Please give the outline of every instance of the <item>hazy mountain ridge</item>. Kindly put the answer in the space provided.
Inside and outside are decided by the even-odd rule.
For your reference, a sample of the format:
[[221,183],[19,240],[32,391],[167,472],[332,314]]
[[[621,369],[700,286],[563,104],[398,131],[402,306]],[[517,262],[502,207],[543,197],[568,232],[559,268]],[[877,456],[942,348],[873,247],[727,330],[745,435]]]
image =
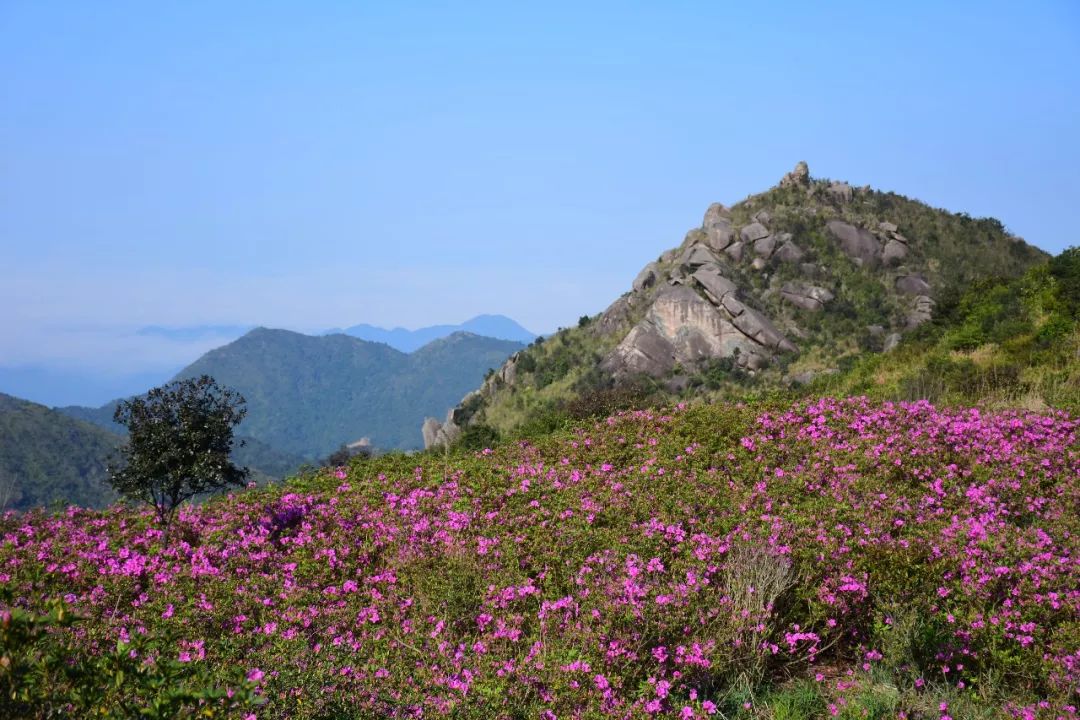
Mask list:
[[[238,435],[250,437],[287,456],[316,462],[343,444],[368,436],[378,448],[413,448],[422,445],[418,422],[427,414],[444,413],[462,394],[482,380],[488,370],[498,366],[523,344],[460,332],[429,343],[413,353],[404,353],[389,346],[343,335],[309,336],[285,330],[256,328],[234,342],[209,352],[177,374],[175,380],[210,374],[221,384],[238,390],[247,400],[248,416],[238,429]],[[124,430],[111,422],[117,400],[99,408],[67,407],[59,411],[116,431]]]
[[344,334],[364,340],[383,343],[403,352],[413,352],[436,340],[447,337],[457,332],[466,332],[481,336],[504,340],[510,340],[527,344],[538,336],[526,329],[510,318],[502,315],[483,314],[457,325],[434,325],[411,330],[400,327],[388,329],[368,324],[359,324],[343,329],[332,329],[323,334]]
[[701,224],[687,232],[682,242],[645,266],[625,293],[604,312],[516,354],[441,421],[425,422],[427,444],[451,443],[469,424],[507,433],[557,407],[597,392],[633,385],[670,399],[693,396],[738,398],[749,387],[779,387],[803,383],[838,370],[855,357],[894,348],[904,336],[933,318],[935,305],[944,297],[960,292],[972,282],[989,277],[1015,278],[1050,256],[1009,233],[1000,222],[937,209],[898,194],[812,177],[802,162],[775,187],[728,207],[716,202],[708,208]]

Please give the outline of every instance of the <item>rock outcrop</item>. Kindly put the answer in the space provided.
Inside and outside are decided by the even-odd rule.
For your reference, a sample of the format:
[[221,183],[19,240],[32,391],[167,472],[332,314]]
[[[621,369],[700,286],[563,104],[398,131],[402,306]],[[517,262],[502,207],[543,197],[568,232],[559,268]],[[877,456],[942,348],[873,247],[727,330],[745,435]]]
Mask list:
[[422,427],[422,433],[425,449],[440,446],[449,446],[461,436],[462,428],[455,423],[453,417],[455,410],[451,409],[448,413],[445,422],[440,422],[434,418],[425,418]]
[[794,282],[785,284],[781,290],[781,296],[788,302],[803,309],[815,312],[823,310],[826,304],[834,299],[834,294],[825,288],[803,283]]
[[807,188],[810,186],[810,175],[807,163],[804,161],[800,161],[791,172],[788,173],[780,180],[779,187],[784,188],[792,187]]
[[859,266],[871,269],[877,265],[881,255],[881,249],[878,239],[869,231],[840,220],[830,220],[826,225],[829,232],[839,241],[841,250]]

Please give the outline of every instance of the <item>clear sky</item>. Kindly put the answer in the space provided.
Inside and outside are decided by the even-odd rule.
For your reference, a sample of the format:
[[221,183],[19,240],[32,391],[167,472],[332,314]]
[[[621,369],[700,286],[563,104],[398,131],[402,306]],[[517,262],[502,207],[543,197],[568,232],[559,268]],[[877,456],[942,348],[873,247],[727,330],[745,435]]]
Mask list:
[[202,349],[132,335],[140,325],[264,325],[311,330],[363,322],[414,327],[500,312],[541,333],[599,311],[626,289],[640,267],[680,240],[712,201],[731,203],[774,184],[801,159],[814,174],[896,191],[948,209],[998,217],[1014,232],[1052,253],[1080,241],[1080,4],[1074,0],[1013,2],[386,3],[360,2],[1,2],[0,25],[0,367],[54,364],[138,371],[190,362]]

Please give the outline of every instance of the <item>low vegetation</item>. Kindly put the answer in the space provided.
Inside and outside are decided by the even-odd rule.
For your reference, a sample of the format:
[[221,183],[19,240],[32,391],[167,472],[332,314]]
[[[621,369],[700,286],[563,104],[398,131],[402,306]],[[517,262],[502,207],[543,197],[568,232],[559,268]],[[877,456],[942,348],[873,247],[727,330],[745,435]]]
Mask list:
[[[1080,697],[1080,566],[1076,564],[1080,470],[1077,420],[1061,412],[989,411],[823,398],[790,404],[706,405],[621,413],[477,451],[369,458],[181,509],[167,544],[151,512],[124,508],[4,516],[0,529],[0,582],[7,591],[3,627],[64,609],[80,618],[73,624],[45,624],[32,642],[34,659],[60,652],[79,668],[105,662],[129,642],[153,646],[133,665],[146,675],[187,673],[184,711],[264,718],[417,717],[498,718],[917,718],[1072,717]],[[0,664],[1,712],[42,718],[80,705],[77,677],[58,684],[26,663],[22,644]],[[138,693],[112,675],[93,701],[107,708]],[[249,689],[259,707],[225,705]]]

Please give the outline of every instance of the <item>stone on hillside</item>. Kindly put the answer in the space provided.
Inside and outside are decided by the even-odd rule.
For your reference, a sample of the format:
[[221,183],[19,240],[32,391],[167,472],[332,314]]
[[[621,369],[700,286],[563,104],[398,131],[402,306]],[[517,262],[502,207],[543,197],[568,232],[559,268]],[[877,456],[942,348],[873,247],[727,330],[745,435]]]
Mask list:
[[[436,418],[425,418],[422,428],[422,435],[425,445],[425,449],[441,446],[449,446],[461,436],[462,429],[454,420],[455,409],[451,409],[448,413],[445,421],[441,423]],[[466,400],[474,395],[476,391],[466,396]]]
[[741,261],[744,255],[745,245],[742,241],[736,241],[723,250],[730,258],[736,262]]
[[692,272],[696,268],[711,263],[715,263],[717,259],[709,249],[703,245],[698,244],[686,248],[680,257],[678,264],[688,272]]
[[703,242],[714,250],[719,251],[730,245],[736,233],[730,220],[726,218],[719,218],[705,226],[704,232],[705,236]]
[[909,241],[906,237],[897,232],[891,233],[892,239],[893,239],[908,246]]
[[[680,252],[680,248],[673,248],[662,253],[659,259],[659,262],[665,264],[673,262]],[[686,243],[684,240],[684,246],[694,243]],[[689,238],[690,233],[686,234]]]
[[835,200],[842,203],[849,203],[853,198],[853,190],[847,182],[838,181],[834,181],[827,187],[826,192]]
[[806,310],[816,312],[822,310],[827,303],[834,299],[833,293],[824,288],[803,283],[792,282],[784,284],[781,290],[781,297],[790,303]]
[[787,173],[781,180],[779,184],[781,188],[792,187],[808,187],[810,183],[810,176],[807,163],[804,161],[800,161],[791,172]]
[[762,209],[756,213],[752,216],[752,220],[760,223],[767,226],[772,220],[770,212],[766,209]]
[[764,269],[767,264],[766,260],[760,257],[755,257],[752,262],[751,265],[752,268],[759,271]]
[[698,269],[692,276],[715,304],[719,304],[727,294],[737,292],[737,285],[722,274],[719,267],[715,265],[706,265]]
[[931,287],[923,276],[918,274],[913,274],[896,278],[895,285],[896,290],[903,294],[913,296],[919,296],[926,295],[931,291]]
[[633,282],[633,289],[640,292],[655,285],[658,278],[658,270],[656,262],[650,262],[642,269]]
[[883,344],[883,352],[890,352],[898,346],[902,338],[901,334],[893,332],[886,337]]
[[703,266],[693,275],[693,279],[698,281],[705,293],[714,303],[718,304],[730,293],[738,293],[739,287],[725,277],[717,266]]
[[422,427],[422,435],[425,449],[433,447],[435,444],[441,424],[437,419],[429,417],[424,420]]
[[813,278],[818,276],[821,272],[817,264],[807,262],[809,263],[801,263],[799,267],[802,275]]
[[884,221],[879,223],[879,229],[891,233],[895,233],[898,228],[896,224],[889,222]]
[[832,220],[827,223],[827,228],[831,234],[839,240],[842,251],[861,267],[874,267],[879,261],[881,250],[878,240],[873,234],[864,229],[839,220]]
[[661,377],[669,373],[675,366],[674,347],[655,327],[643,321],[635,326],[611,353],[601,362],[601,369],[616,375],[641,373],[654,377]]
[[882,260],[884,264],[888,265],[901,262],[908,255],[908,248],[905,244],[894,239],[890,239],[886,244],[882,252]]
[[755,241],[753,247],[754,253],[758,256],[766,259],[770,257],[774,251],[777,243],[776,237],[772,235],[768,235]]
[[877,324],[867,326],[867,331],[871,337],[879,337],[883,336],[885,332],[885,328],[881,325],[875,325]]
[[918,326],[932,319],[932,313],[935,303],[933,299],[925,295],[919,295],[915,297],[912,310],[907,314],[907,327],[910,329]]
[[632,300],[630,295],[624,295],[613,302],[601,315],[598,319],[589,325],[589,329],[595,334],[606,335],[617,331],[622,327],[628,324],[632,310]]
[[750,338],[769,349],[784,352],[797,352],[798,348],[785,337],[764,315],[736,299],[734,295],[730,294],[723,298],[722,306],[732,317],[732,323]]
[[730,219],[730,210],[720,202],[710,204],[703,218],[703,227],[706,227],[713,222],[720,219]]
[[775,252],[775,256],[782,262],[793,263],[800,261],[806,253],[791,240],[787,239]]
[[514,353],[503,365],[498,374],[504,384],[509,385],[515,382],[517,374],[517,366],[519,357],[519,353]]
[[765,226],[758,222],[754,222],[742,228],[740,232],[740,236],[743,242],[749,244],[759,239],[770,235],[770,231]]

